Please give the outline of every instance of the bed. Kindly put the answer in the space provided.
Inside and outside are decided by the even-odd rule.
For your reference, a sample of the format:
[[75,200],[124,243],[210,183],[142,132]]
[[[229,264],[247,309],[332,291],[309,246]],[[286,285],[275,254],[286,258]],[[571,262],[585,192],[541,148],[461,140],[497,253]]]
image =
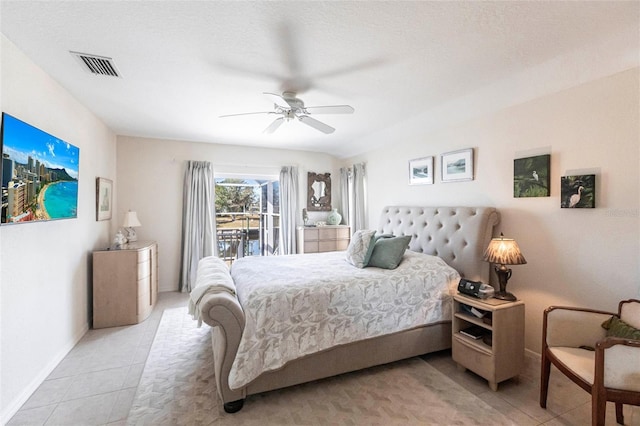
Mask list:
[[[192,309],[198,319],[211,326],[215,376],[218,393],[228,414],[240,410],[247,396],[445,349],[451,348],[451,307],[450,298],[459,277],[489,282],[489,264],[482,260],[482,253],[491,239],[494,227],[499,221],[499,213],[492,207],[430,207],[390,206],[383,209],[376,233],[410,236],[409,247],[397,269],[388,271],[377,268],[357,268],[344,262],[345,252],[339,252],[247,259],[234,264],[229,275],[204,261],[191,297],[194,302]],[[362,286],[357,294],[362,295],[385,280],[391,280],[395,288],[400,285],[409,299],[400,299],[396,293],[389,296],[396,302],[382,306],[391,314],[366,318],[351,328],[341,329],[344,320],[339,311],[344,308],[353,311],[354,307],[345,305],[347,298],[336,297]],[[417,290],[408,287],[409,271],[420,276],[439,275],[447,283],[436,288]],[[303,270],[310,276],[322,275],[322,291],[310,292],[305,283],[297,280]],[[279,350],[279,346],[292,346],[299,352],[283,356],[275,352],[254,356],[262,345]],[[327,326],[308,327],[308,322],[320,311],[332,312],[335,316],[321,323]],[[286,285],[266,286],[267,282],[277,279],[262,272],[268,270],[278,271],[275,275],[289,276]],[[279,299],[286,299],[298,307],[285,309],[272,306]],[[266,313],[254,313],[255,304],[272,308]],[[321,259],[334,263],[330,268],[315,266]],[[402,324],[398,330],[383,327],[385,322]],[[302,269],[286,271],[296,258]],[[248,297],[256,293],[268,298],[257,302]],[[290,329],[303,329],[300,335],[289,337]],[[366,308],[356,316],[375,315]],[[331,335],[336,340],[324,339],[323,333]],[[279,294],[292,289],[296,292],[287,295]],[[379,300],[380,295],[373,295],[371,300]],[[261,343],[265,339],[272,339],[270,344]],[[372,276],[379,280],[372,284]]]

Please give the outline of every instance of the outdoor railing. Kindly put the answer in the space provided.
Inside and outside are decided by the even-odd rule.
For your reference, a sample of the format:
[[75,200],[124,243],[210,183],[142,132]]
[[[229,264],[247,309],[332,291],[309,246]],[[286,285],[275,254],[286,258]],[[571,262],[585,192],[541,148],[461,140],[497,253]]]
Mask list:
[[[274,215],[274,219],[269,220],[266,214],[246,213],[220,213],[216,215],[217,227],[217,233],[216,233],[219,257],[231,265],[234,260],[247,256],[273,255],[277,253],[277,244],[279,233],[278,223],[279,217]],[[265,226],[273,226],[269,231]]]
[[219,257],[227,262],[231,263],[237,259],[245,256],[247,231],[242,229],[221,229],[217,231],[217,240]]

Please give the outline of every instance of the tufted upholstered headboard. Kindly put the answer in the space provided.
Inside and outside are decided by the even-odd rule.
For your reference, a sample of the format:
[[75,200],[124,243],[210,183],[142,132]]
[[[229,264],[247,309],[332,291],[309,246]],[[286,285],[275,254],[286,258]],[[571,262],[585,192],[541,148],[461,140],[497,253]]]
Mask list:
[[409,248],[413,251],[439,256],[466,278],[475,281],[479,280],[489,284],[490,264],[482,260],[482,255],[492,237],[494,226],[498,224],[500,220],[499,212],[495,208],[489,207],[426,207],[404,206],[388,206],[383,209],[377,232],[398,235],[412,235]]

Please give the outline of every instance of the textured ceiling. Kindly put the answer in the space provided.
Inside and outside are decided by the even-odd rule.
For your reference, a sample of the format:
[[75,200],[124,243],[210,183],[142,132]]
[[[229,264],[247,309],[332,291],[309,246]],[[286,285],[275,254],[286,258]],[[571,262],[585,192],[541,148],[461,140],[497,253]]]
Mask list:
[[[425,127],[455,121],[459,111],[466,110],[467,116],[483,114],[488,109],[506,106],[638,64],[639,2],[396,2],[232,2],[210,1],[0,1],[0,29],[5,36],[107,124],[116,134],[183,140],[321,151],[344,157],[367,151],[371,137],[404,121],[426,118]],[[329,136],[299,122],[287,122],[272,135],[261,134],[275,117],[264,115],[218,118],[224,114],[273,110],[273,104],[262,92],[279,92],[294,89],[307,105],[348,104],[355,108],[355,114],[314,116],[338,130]],[[123,78],[96,77],[84,71],[69,50],[112,57]],[[487,93],[500,93],[501,102],[487,100]]]

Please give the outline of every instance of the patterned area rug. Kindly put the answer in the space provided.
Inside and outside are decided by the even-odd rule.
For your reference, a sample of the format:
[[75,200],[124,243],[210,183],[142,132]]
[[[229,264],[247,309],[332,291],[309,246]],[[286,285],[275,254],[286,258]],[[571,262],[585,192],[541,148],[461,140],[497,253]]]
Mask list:
[[387,425],[505,425],[514,423],[487,404],[445,376],[419,357],[318,381],[248,397],[242,410],[234,414],[225,413],[216,392],[213,373],[210,328],[204,324],[200,329],[183,308],[165,310],[149,355],[127,422],[132,425]]

